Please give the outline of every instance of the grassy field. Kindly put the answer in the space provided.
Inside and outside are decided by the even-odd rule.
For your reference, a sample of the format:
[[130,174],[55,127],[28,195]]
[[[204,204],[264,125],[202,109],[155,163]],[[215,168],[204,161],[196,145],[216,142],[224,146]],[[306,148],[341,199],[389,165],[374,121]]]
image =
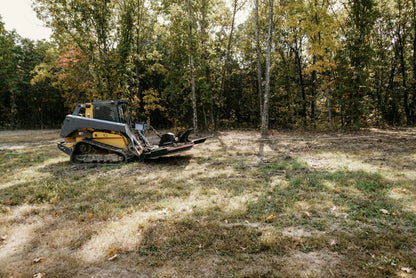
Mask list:
[[0,277],[135,277],[416,277],[416,129],[388,130],[373,129],[356,133],[273,132],[269,141],[258,140],[260,134],[250,131],[230,131],[209,135],[207,142],[184,154],[152,161],[112,166],[77,166],[69,164],[69,158],[56,148],[59,131],[34,131],[0,132]]

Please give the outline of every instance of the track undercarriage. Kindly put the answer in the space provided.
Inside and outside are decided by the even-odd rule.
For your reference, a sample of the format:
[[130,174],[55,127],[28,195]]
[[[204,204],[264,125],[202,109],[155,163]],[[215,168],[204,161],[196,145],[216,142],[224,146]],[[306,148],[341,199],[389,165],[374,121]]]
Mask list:
[[84,140],[77,143],[71,155],[71,162],[75,164],[93,163],[114,164],[123,163],[128,162],[129,156],[127,152],[123,149],[114,147],[110,145],[104,144],[97,142],[86,140]]

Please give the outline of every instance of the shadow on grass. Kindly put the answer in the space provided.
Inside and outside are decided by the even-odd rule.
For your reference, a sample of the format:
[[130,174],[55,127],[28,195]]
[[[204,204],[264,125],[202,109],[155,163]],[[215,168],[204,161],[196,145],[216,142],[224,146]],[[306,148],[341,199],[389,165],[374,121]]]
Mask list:
[[[155,172],[165,171],[169,173],[180,173],[190,162],[191,156],[172,156],[150,161],[133,163],[121,165],[73,165],[68,162],[53,163],[37,170],[42,173],[50,173],[50,176],[29,181],[19,182],[6,188],[0,189],[0,204],[6,205],[17,206],[25,204],[61,203],[61,207],[74,212],[82,213],[89,212],[104,218],[123,213],[123,209],[134,207],[142,207],[165,198],[183,196],[187,196],[189,192],[184,192],[184,186],[177,183],[168,176],[164,177],[156,177],[151,180],[142,178],[143,175]],[[133,175],[137,175],[136,179],[128,180]],[[159,178],[161,182],[160,186],[155,184]]]
[[[94,174],[101,173],[118,170],[123,171],[132,171],[135,169],[139,170],[148,167],[146,166],[155,167],[159,166],[166,167],[175,167],[178,169],[182,169],[186,167],[189,163],[193,156],[176,155],[178,156],[161,157],[156,159],[142,161],[138,161],[121,164],[95,164],[75,165],[70,163],[69,159],[66,161],[55,163],[53,163],[39,169],[38,171],[44,173],[50,173],[56,177],[69,176],[74,176],[75,180],[78,175]],[[126,165],[128,170],[126,170]]]
[[311,152],[318,153],[323,151],[329,153],[343,153],[357,159],[361,162],[377,167],[382,167],[386,169],[395,170],[416,169],[416,159],[410,155],[416,153],[416,136],[402,137],[398,137],[394,134],[384,134],[381,138],[377,138],[377,134],[371,133],[361,139],[359,134],[355,137],[354,133],[346,136],[348,137],[352,136],[351,139],[334,136],[334,140],[319,140],[319,137],[314,140],[305,140],[301,137],[295,139],[281,140],[274,141],[273,138],[258,143],[259,154],[263,156],[266,145],[277,154],[283,150],[287,153],[293,152],[298,154]]
[[[383,277],[397,275],[402,267],[409,267],[415,265],[415,246],[416,223],[414,214],[405,210],[401,201],[390,198],[389,193],[395,185],[381,176],[360,171],[339,171],[335,172],[317,171],[302,164],[295,160],[289,161],[273,161],[246,174],[261,180],[283,175],[288,184],[283,190],[277,186],[272,191],[266,191],[255,201],[251,201],[246,212],[227,212],[217,207],[214,213],[211,209],[202,210],[179,219],[160,220],[153,222],[145,232],[142,242],[137,251],[128,254],[137,258],[138,266],[149,265],[155,270],[162,269],[168,265],[180,273],[195,273],[196,269],[192,265],[200,265],[206,276],[271,277],[278,275],[282,277],[304,276],[329,277]],[[291,234],[288,229],[299,231]]]
[[173,156],[168,156],[160,157],[156,159],[149,159],[144,161],[143,163],[150,165],[156,165],[154,164],[161,165],[170,165],[182,167],[186,167],[189,163],[192,158],[192,155],[171,155]]
[[[339,270],[347,276],[352,275],[366,276],[370,277],[392,275],[398,271],[398,264],[403,267],[415,265],[416,261],[414,254],[416,250],[416,221],[415,212],[408,209],[404,204],[411,202],[412,196],[406,193],[399,199],[392,198],[391,193],[397,189],[401,190],[400,185],[394,184],[383,176],[362,171],[337,171],[333,172],[321,171],[313,169],[294,160],[290,162],[284,161],[272,162],[258,169],[256,174],[269,178],[276,174],[280,176],[283,168],[285,184],[283,188],[278,185],[258,198],[258,200],[249,204],[248,216],[259,221],[264,220],[269,215],[274,215],[273,226],[279,229],[287,227],[300,227],[304,230],[311,231],[315,230],[323,232],[327,238],[326,247],[330,246],[329,239],[334,240],[330,249],[342,258],[342,266]],[[415,187],[414,181],[408,181],[407,186]],[[312,239],[305,239],[305,245]]]
[[16,170],[21,171],[27,168],[32,167],[44,162],[50,158],[54,152],[54,150],[50,150],[49,148],[33,149],[26,150],[0,150],[0,177]]

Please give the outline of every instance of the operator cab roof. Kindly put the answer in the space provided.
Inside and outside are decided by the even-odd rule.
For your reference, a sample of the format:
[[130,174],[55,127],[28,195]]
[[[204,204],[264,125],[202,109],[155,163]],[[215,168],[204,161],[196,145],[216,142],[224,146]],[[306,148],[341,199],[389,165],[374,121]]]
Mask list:
[[96,101],[90,102],[94,105],[92,106],[99,106],[112,105],[116,105],[116,106],[120,104],[129,104],[129,102],[125,100],[104,100],[102,101]]

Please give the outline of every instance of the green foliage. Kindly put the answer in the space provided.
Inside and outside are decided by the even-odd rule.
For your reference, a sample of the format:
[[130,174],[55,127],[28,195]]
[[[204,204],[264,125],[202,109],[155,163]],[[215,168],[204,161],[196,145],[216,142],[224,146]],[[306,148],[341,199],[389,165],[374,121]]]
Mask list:
[[[260,123],[260,101],[257,76],[257,50],[253,9],[245,1],[203,0],[192,1],[190,35],[186,1],[102,0],[34,0],[34,7],[40,17],[53,31],[52,42],[33,42],[5,29],[0,19],[0,126],[10,128],[33,126],[40,127],[53,126],[62,121],[64,112],[72,110],[76,103],[109,98],[128,99],[132,104],[137,119],[149,119],[154,126],[191,125],[193,107],[190,71],[190,45],[193,51],[196,103],[201,129],[240,127],[258,127]],[[269,121],[271,128],[353,128],[369,125],[414,125],[416,120],[416,3],[409,0],[347,0],[343,6],[337,2],[322,0],[276,1],[273,6],[273,22]],[[261,72],[265,73],[268,26],[268,1],[259,1],[259,39]],[[149,92],[158,92],[157,105],[149,105]],[[248,15],[244,22],[234,22],[244,12]]]
[[[22,38],[15,33],[4,30],[2,21],[0,24],[0,109],[0,127],[4,127],[13,129],[18,128],[36,128],[55,127],[60,124],[64,113],[62,102],[59,92],[52,86],[51,80],[44,76],[37,84],[30,82],[35,74],[34,70],[42,64],[47,65],[48,59],[48,50],[55,47],[52,43],[40,42],[35,42],[28,39]],[[44,66],[44,73],[48,67],[50,66]]]
[[367,103],[371,90],[372,86],[369,79],[372,66],[373,51],[370,42],[370,34],[375,22],[376,16],[375,9],[377,4],[372,0],[359,1],[351,0],[348,3],[349,11],[347,21],[345,38],[343,50],[339,52],[339,71],[338,98],[341,109],[344,113],[345,125],[354,127],[355,129],[359,129],[361,119],[365,117],[368,112],[369,107]]

